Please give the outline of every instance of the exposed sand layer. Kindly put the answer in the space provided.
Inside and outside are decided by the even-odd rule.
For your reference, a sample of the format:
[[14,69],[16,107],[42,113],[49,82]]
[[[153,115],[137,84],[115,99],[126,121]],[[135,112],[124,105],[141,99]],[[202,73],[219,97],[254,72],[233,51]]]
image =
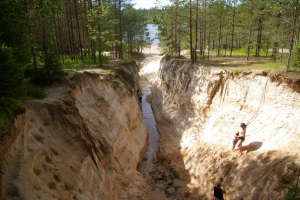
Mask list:
[[[137,169],[147,145],[148,133],[135,92],[139,78],[137,66],[125,66],[126,78],[122,80],[100,69],[92,69],[70,74],[63,82],[47,90],[47,98],[40,100],[28,100],[26,112],[15,119],[13,132],[0,149],[6,149],[1,170],[7,173],[1,177],[2,190],[0,192],[1,199],[81,199],[121,200],[212,199],[212,189],[216,181],[223,176],[227,193],[226,200],[280,199],[285,193],[283,186],[285,172],[294,169],[290,161],[294,160],[299,165],[300,109],[300,84],[277,76],[271,76],[261,71],[245,72],[234,74],[224,70],[218,70],[186,62],[156,58],[144,62],[140,73],[152,83],[151,89],[152,94],[147,96],[147,101],[151,102],[160,135],[158,158],[153,160],[156,167],[148,176],[140,174]],[[242,158],[237,158],[238,151],[231,152],[231,141],[241,122],[247,122],[253,118],[247,129]]]
[[[153,84],[152,89],[152,105],[161,137],[159,145],[161,158],[165,166],[174,168],[188,189],[182,193],[185,199],[212,199],[213,193],[212,189],[217,180],[223,177],[227,191],[226,200],[233,199],[280,199],[286,192],[283,186],[285,173],[292,168],[291,159],[299,164],[298,154],[299,150],[300,127],[299,123],[300,119],[300,84],[285,79],[279,76],[272,76],[262,71],[251,71],[234,74],[224,70],[219,70],[197,64],[192,65],[188,62],[180,62],[173,60],[167,60],[163,58],[158,67],[159,61],[147,62],[139,73]],[[232,139],[241,122],[247,123],[253,116],[253,120],[247,128],[243,151],[244,155],[237,159],[238,151],[232,152]]]
[[2,183],[1,199],[22,199],[26,200],[41,199],[77,199],[84,200],[99,199],[103,200],[126,199],[148,199],[150,188],[145,178],[137,171],[137,167],[146,148],[148,135],[147,129],[143,121],[137,97],[134,92],[138,81],[138,66],[125,66],[127,72],[135,84],[130,86],[113,76],[109,75],[102,70],[93,69],[88,72],[71,73],[64,82],[47,90],[47,98],[40,100],[28,100],[26,112],[16,118],[12,135],[10,143],[11,147],[6,151],[1,170],[7,173],[2,178]]

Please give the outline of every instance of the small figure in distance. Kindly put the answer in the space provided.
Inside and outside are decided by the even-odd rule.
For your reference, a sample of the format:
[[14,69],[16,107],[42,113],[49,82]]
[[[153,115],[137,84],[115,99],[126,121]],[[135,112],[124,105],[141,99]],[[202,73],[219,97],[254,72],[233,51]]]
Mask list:
[[235,149],[236,144],[239,140],[239,137],[236,136],[239,136],[239,131],[236,131],[232,140],[232,144],[233,144],[232,148],[232,152],[233,152],[237,149]]
[[219,180],[214,187],[214,195],[213,200],[224,200],[223,194],[227,193],[226,192],[225,188],[224,187],[225,183],[224,185],[224,182],[222,182],[222,177],[220,182]]
[[240,132],[236,132],[238,133],[233,139],[233,144],[232,151],[234,151],[236,143],[239,149],[240,153],[238,157],[241,157],[243,155],[242,150],[243,152],[242,148],[242,144],[245,140],[246,132],[246,127],[247,127],[245,123],[241,123],[240,127],[241,127],[242,130]]
[[139,91],[141,90],[137,90],[137,95],[141,104],[142,101],[142,92]]

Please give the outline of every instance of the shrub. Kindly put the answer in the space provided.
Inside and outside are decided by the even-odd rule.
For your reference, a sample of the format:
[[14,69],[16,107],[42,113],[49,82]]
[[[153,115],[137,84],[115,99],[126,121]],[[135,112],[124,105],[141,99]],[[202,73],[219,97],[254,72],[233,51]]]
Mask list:
[[24,95],[24,93],[22,89],[22,83],[24,76],[24,71],[21,64],[19,63],[17,59],[14,55],[14,53],[13,49],[6,46],[2,43],[2,45],[0,41],[0,61],[1,59],[0,66],[0,96],[3,97],[10,97],[17,98]]
[[25,112],[25,108],[23,103],[22,101],[10,98],[1,98],[0,101],[0,143],[2,143],[5,135],[8,135],[10,132],[10,128],[14,118],[18,115],[23,113]]
[[287,190],[287,194],[285,195],[283,199],[288,200],[293,200],[300,199],[300,167],[296,165],[294,161],[291,161],[291,165],[288,172],[285,174],[284,183],[285,181],[285,186]]
[[60,62],[59,56],[53,53],[49,53],[45,58],[45,63],[44,67],[46,75],[48,76],[55,75],[59,74],[60,70],[61,72],[62,66]]
[[121,61],[121,65],[135,64],[135,60],[130,57],[126,58],[125,58]]
[[65,76],[66,74],[67,73],[62,71],[62,66],[59,59],[59,56],[53,53],[49,53],[45,58],[44,62],[44,66],[43,69],[38,71],[36,75],[32,78],[31,83],[41,86],[50,86],[55,82],[61,80],[61,77]]

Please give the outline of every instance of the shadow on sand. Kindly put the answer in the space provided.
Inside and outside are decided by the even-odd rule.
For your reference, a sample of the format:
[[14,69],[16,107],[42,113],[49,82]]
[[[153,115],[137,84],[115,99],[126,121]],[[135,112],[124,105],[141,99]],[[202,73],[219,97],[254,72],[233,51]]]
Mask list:
[[262,146],[263,142],[255,141],[256,142],[251,142],[250,144],[243,146],[243,150],[245,151],[246,149],[247,153],[248,153],[252,151],[256,151],[257,150]]

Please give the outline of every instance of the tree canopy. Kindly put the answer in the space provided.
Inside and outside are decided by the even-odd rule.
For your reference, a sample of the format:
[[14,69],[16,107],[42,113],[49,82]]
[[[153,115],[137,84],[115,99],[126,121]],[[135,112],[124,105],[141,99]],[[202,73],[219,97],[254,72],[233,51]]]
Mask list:
[[[209,59],[209,50],[216,50],[218,56],[232,56],[232,49],[244,49],[249,55],[249,51],[253,50],[255,56],[268,55],[268,50],[272,48],[275,55],[281,49],[291,49],[291,45],[298,41],[299,35],[299,17],[298,0],[283,0],[279,1],[269,0],[188,0],[173,0],[171,6],[165,6],[160,14],[154,17],[154,21],[159,27],[162,45],[167,45],[169,53],[180,55],[180,49],[190,49],[192,62],[198,56],[203,59],[207,53]],[[225,49],[225,55],[221,54],[220,49]]]

